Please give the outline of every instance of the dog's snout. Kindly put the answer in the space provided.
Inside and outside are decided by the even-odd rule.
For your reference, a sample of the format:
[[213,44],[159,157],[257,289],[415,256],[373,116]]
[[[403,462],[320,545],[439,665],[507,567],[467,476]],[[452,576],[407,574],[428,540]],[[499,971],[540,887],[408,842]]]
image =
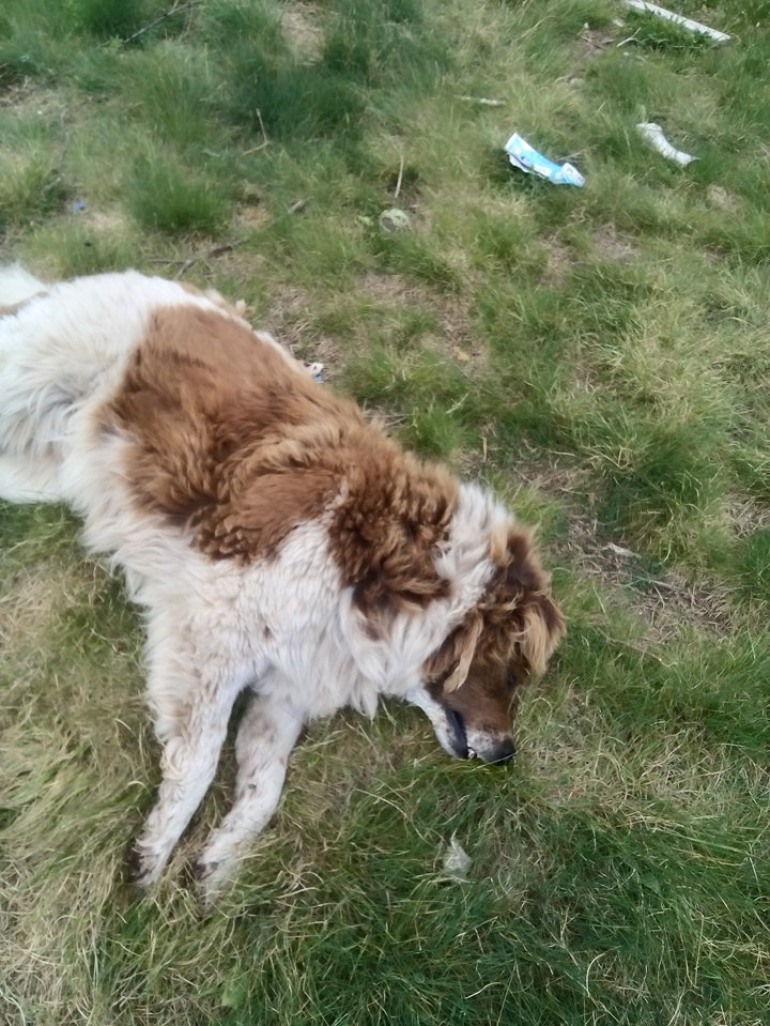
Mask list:
[[516,752],[516,747],[514,742],[511,738],[507,738],[502,741],[489,752],[486,761],[495,765],[502,765],[510,763]]
[[463,720],[459,713],[452,710],[447,710],[447,721],[449,728],[449,744],[453,754],[459,758],[467,758],[469,754],[467,736],[465,725]]

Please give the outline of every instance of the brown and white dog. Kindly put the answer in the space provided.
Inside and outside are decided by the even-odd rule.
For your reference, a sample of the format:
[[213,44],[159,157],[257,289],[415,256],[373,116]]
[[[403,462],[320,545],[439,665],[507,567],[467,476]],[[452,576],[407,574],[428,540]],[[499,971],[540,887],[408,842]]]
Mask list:
[[196,868],[211,893],[274,813],[283,786],[287,760],[304,723],[349,705],[372,716],[380,695],[397,696],[424,709],[443,748],[451,755],[504,763],[514,754],[511,724],[516,689],[530,676],[541,672],[564,627],[527,531],[481,486],[459,483],[443,468],[422,463],[398,447],[352,403],[315,382],[268,334],[256,332],[220,297],[131,271],[83,278],[48,287],[16,265],[0,270],[0,497],[13,502],[66,501],[85,518],[84,544],[123,568],[130,596],[147,612],[147,695],[162,752],[162,783],[135,850],[137,880],[147,886],[157,879],[213,778],[235,698],[246,688],[253,693],[236,735],[237,777],[233,807],[207,841]]

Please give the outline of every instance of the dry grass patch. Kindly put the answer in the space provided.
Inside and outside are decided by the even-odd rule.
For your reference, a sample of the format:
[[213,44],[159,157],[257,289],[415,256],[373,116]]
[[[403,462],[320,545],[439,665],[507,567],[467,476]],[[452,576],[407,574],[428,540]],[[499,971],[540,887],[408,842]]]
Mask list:
[[598,227],[591,232],[591,240],[597,254],[600,258],[612,261],[616,260],[621,261],[632,260],[638,253],[638,246],[631,237],[620,231],[613,225],[607,224]]
[[16,653],[39,652],[40,639],[50,638],[52,625],[58,620],[62,606],[70,602],[73,591],[72,566],[55,558],[48,558],[34,565],[23,567],[5,578],[0,593],[0,605],[3,615],[0,625],[0,644],[4,651],[4,658],[10,662],[16,662]]
[[316,3],[292,2],[287,4],[282,19],[282,24],[290,44],[295,50],[299,59],[310,60],[317,60],[322,54],[325,38],[324,27],[322,23],[323,12]]

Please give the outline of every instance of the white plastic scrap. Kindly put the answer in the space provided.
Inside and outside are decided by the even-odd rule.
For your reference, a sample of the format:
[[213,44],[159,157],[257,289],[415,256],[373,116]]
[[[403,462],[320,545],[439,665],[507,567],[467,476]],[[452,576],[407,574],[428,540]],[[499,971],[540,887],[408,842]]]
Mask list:
[[324,364],[319,362],[309,363],[304,365],[309,375],[317,382],[322,383],[324,380],[323,371],[324,373]]
[[585,183],[585,179],[571,164],[567,163],[560,165],[550,160],[537,151],[525,140],[518,133],[514,133],[507,142],[505,148],[511,165],[527,173],[533,173],[556,184],[567,184],[582,187]]
[[457,98],[464,101],[478,104],[482,106],[497,107],[501,107],[505,105],[505,101],[484,97],[477,97],[466,95],[462,95]]
[[458,882],[467,882],[467,873],[471,864],[471,859],[457,840],[456,835],[453,834],[443,861],[443,872],[446,879]]
[[655,123],[639,123],[636,127],[640,134],[644,138],[660,153],[665,157],[685,166],[697,158],[672,146],[666,138],[660,126]]
[[691,31],[706,35],[716,42],[721,43],[729,41],[731,37],[727,34],[698,22],[684,17],[645,0],[623,0],[626,7],[642,12],[649,13],[661,18],[672,22]]

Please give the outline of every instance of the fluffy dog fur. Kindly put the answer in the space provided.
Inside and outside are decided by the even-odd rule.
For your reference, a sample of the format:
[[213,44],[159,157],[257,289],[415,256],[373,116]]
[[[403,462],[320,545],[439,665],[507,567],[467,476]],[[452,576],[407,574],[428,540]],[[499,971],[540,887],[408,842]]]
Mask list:
[[66,501],[83,516],[85,545],[123,568],[131,598],[145,609],[147,628],[147,694],[162,752],[162,783],[135,850],[136,878],[144,886],[155,882],[213,778],[234,700],[247,687],[252,693],[236,739],[237,777],[233,806],[200,853],[196,869],[212,892],[277,808],[288,757],[304,723],[349,705],[372,716],[380,694],[407,699],[427,712],[441,746],[452,755],[505,763],[514,752],[511,724],[516,689],[528,676],[540,673],[564,628],[528,533],[488,492],[406,454],[351,403],[319,385],[267,334],[256,332],[221,297],[134,272],[96,276],[48,287],[17,267],[0,269],[0,496],[10,501]]

